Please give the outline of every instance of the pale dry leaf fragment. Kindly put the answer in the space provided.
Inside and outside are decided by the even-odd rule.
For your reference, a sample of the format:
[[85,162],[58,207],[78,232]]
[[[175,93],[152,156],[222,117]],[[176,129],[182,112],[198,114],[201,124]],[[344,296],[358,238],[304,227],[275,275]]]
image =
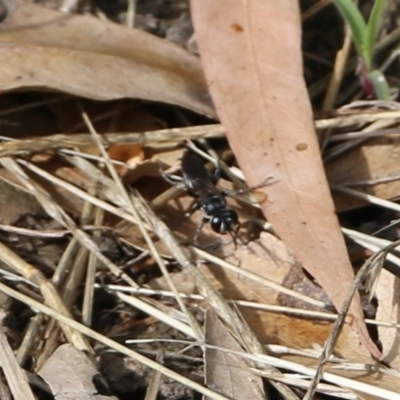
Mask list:
[[44,379],[51,389],[56,400],[116,400],[115,396],[105,396],[98,394],[98,390],[93,383],[93,379],[98,373],[92,361],[81,351],[69,344],[64,344],[56,350],[39,371],[40,376]]
[[[297,2],[291,0],[243,2],[217,2],[210,0],[192,0],[194,26],[205,73],[218,114],[226,130],[229,141],[250,186],[260,185],[269,176],[273,177],[274,183],[262,189],[268,197],[261,207],[279,235],[294,252],[296,257],[325,290],[338,310],[341,308],[354,276],[340,229],[324,171],[312,117],[312,112],[303,76],[302,64],[300,15]],[[363,319],[359,296],[357,295],[350,310],[353,320],[353,328],[366,348],[378,358],[380,353],[369,337]]]
[[262,379],[258,376],[251,372],[245,360],[235,353],[243,351],[240,345],[236,342],[227,329],[221,322],[214,311],[208,310],[206,316],[205,329],[206,343],[214,347],[207,347],[204,354],[205,362],[205,377],[207,386],[212,387],[217,391],[232,399],[250,399],[254,400],[266,398],[264,392]]
[[215,116],[198,58],[187,51],[174,44],[136,29],[131,29],[89,16],[66,14],[21,1],[12,10],[0,27],[0,54],[2,61],[0,69],[0,85],[3,91],[15,89],[42,89],[63,91],[76,95],[101,100],[131,97],[174,104],[211,116]]
[[[375,291],[379,303],[376,317],[377,321],[393,324],[400,324],[400,282],[398,278],[391,273],[384,269],[383,269],[380,274],[378,282]],[[399,351],[400,347],[400,341],[398,328],[385,326],[378,326],[378,330],[379,338],[382,344],[383,350],[383,360],[389,364],[390,366],[398,371],[400,370],[400,355]]]
[[[192,294],[196,293],[196,286],[191,274],[187,270],[183,270],[175,273],[171,273],[171,277],[177,289],[180,293],[188,294]],[[158,278],[154,278],[146,284],[152,289],[157,290],[168,290],[170,289],[164,277],[160,277]]]

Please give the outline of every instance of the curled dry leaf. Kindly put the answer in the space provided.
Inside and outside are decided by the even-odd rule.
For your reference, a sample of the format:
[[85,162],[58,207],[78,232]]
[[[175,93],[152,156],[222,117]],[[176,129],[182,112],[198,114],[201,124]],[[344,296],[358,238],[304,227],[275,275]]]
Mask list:
[[[111,159],[115,160],[120,161],[126,164],[130,167],[134,167],[142,162],[145,158],[144,151],[143,147],[137,144],[116,144],[118,145],[113,145],[108,149],[108,153]],[[124,175],[127,171],[127,166],[116,166],[116,169],[120,175]]]
[[104,100],[129,97],[169,103],[185,107],[210,116],[215,116],[198,58],[194,55],[172,43],[135,29],[131,29],[89,16],[72,15],[59,12],[21,1],[15,6],[6,19],[0,26],[0,55],[2,60],[0,78],[0,86],[3,90],[36,88],[61,91],[84,97],[100,100]]
[[[212,96],[219,116],[226,129],[229,141],[250,186],[260,184],[269,176],[274,177],[275,183],[264,188],[268,200],[261,205],[263,211],[285,243],[291,247],[302,264],[318,281],[332,300],[336,308],[340,309],[352,283],[354,276],[340,229],[321,160],[319,148],[313,124],[312,112],[303,76],[302,64],[300,15],[297,2],[291,0],[223,3],[210,0],[192,0],[193,19],[200,53]],[[350,311],[354,319],[353,329],[369,351],[377,357],[381,354],[370,339],[363,320],[359,296],[353,302]]]

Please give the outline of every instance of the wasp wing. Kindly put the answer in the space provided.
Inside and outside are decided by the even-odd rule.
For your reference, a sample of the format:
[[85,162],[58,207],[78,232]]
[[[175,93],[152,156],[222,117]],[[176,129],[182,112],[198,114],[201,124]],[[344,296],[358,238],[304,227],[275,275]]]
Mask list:
[[182,173],[185,184],[190,192],[197,197],[204,199],[207,199],[211,194],[221,196],[221,192],[216,188],[203,162],[194,152],[186,151],[183,155],[181,162]]

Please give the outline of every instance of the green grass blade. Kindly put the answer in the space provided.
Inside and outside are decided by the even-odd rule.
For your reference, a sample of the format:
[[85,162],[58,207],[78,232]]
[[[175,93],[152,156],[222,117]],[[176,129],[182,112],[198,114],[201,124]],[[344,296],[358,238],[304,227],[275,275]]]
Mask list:
[[369,56],[365,53],[365,49],[364,42],[366,34],[367,26],[363,17],[353,0],[333,0],[333,2],[342,14],[345,20],[349,25],[351,30],[354,43],[359,56],[365,60],[367,66],[369,67],[368,59],[364,59]]
[[368,74],[368,77],[374,88],[375,94],[377,98],[376,99],[389,101],[390,99],[390,91],[389,86],[384,75],[383,74],[380,70],[374,70]]
[[368,59],[367,64],[371,68],[372,66],[373,56],[375,45],[376,38],[382,21],[382,17],[385,6],[386,0],[375,0],[372,10],[367,23],[366,35],[364,39],[365,52]]

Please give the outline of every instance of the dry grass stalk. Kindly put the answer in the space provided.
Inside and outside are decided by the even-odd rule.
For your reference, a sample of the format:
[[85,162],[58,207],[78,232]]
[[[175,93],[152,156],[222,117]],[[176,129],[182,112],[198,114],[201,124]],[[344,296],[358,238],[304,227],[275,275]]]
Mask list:
[[3,331],[3,323],[6,316],[5,312],[1,309],[0,314],[0,354],[1,366],[12,394],[15,400],[36,400],[29,385],[25,373],[18,363],[5,335]]

